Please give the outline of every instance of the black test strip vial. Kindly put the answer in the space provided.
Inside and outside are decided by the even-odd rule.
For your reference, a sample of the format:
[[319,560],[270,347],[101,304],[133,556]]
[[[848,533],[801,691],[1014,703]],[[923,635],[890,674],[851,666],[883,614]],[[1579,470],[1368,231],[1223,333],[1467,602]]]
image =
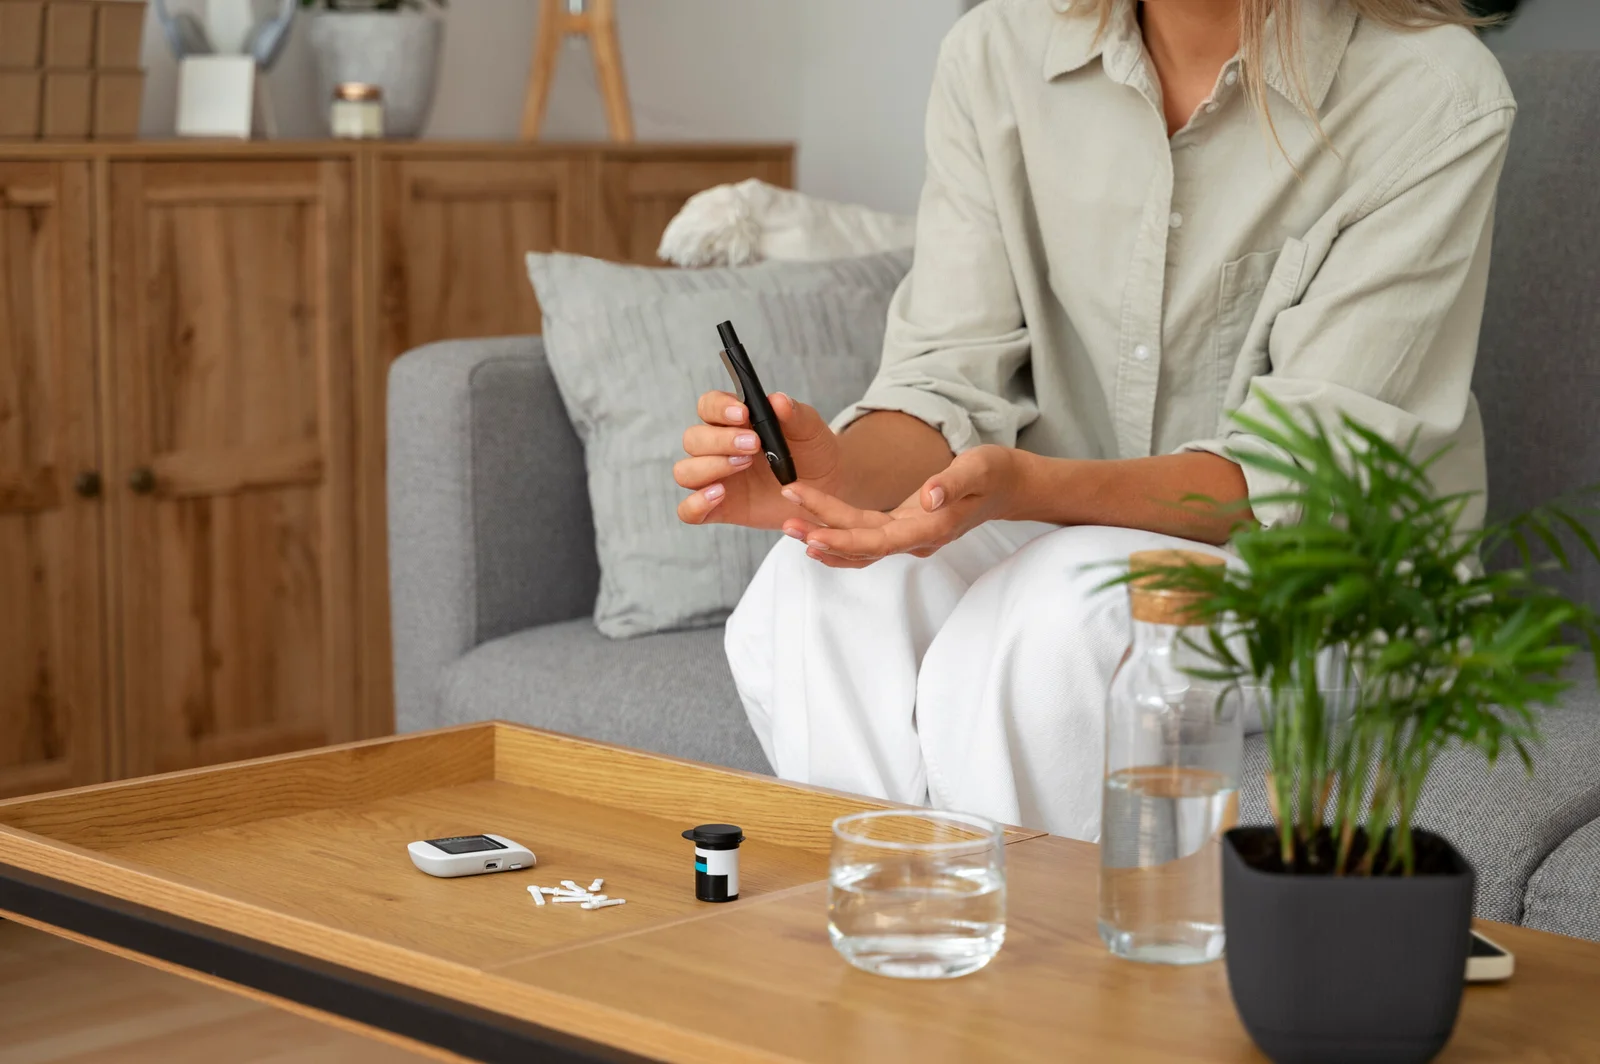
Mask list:
[[718,903],[736,900],[739,895],[739,846],[745,839],[739,826],[724,824],[707,824],[682,832],[683,837],[695,843],[695,877],[696,896],[699,901]]

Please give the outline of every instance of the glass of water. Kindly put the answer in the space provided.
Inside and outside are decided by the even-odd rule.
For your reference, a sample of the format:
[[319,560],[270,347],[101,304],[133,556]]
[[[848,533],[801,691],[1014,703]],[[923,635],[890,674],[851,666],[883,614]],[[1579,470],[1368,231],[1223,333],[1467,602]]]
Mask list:
[[1005,937],[1005,886],[1003,833],[998,825],[979,816],[928,811],[879,811],[843,817],[834,822],[830,871],[829,928],[832,944],[852,965],[875,974],[908,979],[955,978],[981,969],[999,952]]

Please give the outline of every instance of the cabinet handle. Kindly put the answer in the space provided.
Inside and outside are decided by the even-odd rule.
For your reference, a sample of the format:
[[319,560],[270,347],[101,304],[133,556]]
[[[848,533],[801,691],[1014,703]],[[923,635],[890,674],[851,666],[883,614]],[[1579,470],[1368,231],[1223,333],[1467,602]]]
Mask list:
[[74,490],[79,497],[86,499],[93,499],[100,496],[102,489],[102,478],[99,472],[94,470],[87,470],[78,474],[74,482]]
[[135,494],[148,495],[154,493],[156,486],[156,478],[152,470],[147,467],[138,467],[130,474],[128,480],[128,486]]

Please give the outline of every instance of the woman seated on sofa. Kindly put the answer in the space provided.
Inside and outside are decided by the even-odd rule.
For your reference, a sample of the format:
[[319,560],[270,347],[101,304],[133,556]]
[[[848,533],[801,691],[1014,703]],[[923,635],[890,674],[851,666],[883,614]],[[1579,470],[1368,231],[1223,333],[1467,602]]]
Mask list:
[[928,162],[914,266],[892,305],[881,371],[866,396],[829,426],[803,402],[774,397],[802,481],[780,490],[734,396],[705,394],[676,472],[683,520],[781,528],[790,537],[772,551],[727,626],[726,651],[751,722],[775,771],[786,779],[949,808],[1091,840],[1099,834],[1104,693],[1129,639],[1126,593],[1095,592],[1106,575],[1083,567],[1162,547],[1220,550],[1239,519],[1294,521],[1290,507],[1240,507],[1284,484],[1233,459],[1268,444],[1230,426],[1229,410],[1258,411],[1261,394],[1330,419],[1348,412],[1397,442],[1450,450],[1435,466],[1436,487],[1449,492],[1485,489],[1482,425],[1470,387],[1485,293],[1495,192],[1515,109],[1508,87],[1457,0],[987,0],[953,29],[941,53],[927,123]]

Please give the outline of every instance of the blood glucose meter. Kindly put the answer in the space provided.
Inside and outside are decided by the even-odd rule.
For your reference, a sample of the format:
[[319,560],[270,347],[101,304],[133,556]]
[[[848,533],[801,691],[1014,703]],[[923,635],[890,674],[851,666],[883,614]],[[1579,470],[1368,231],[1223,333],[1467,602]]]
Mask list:
[[450,878],[530,868],[536,866],[536,857],[531,851],[506,837],[490,834],[451,837],[411,842],[407,848],[413,864],[421,871],[436,877]]

